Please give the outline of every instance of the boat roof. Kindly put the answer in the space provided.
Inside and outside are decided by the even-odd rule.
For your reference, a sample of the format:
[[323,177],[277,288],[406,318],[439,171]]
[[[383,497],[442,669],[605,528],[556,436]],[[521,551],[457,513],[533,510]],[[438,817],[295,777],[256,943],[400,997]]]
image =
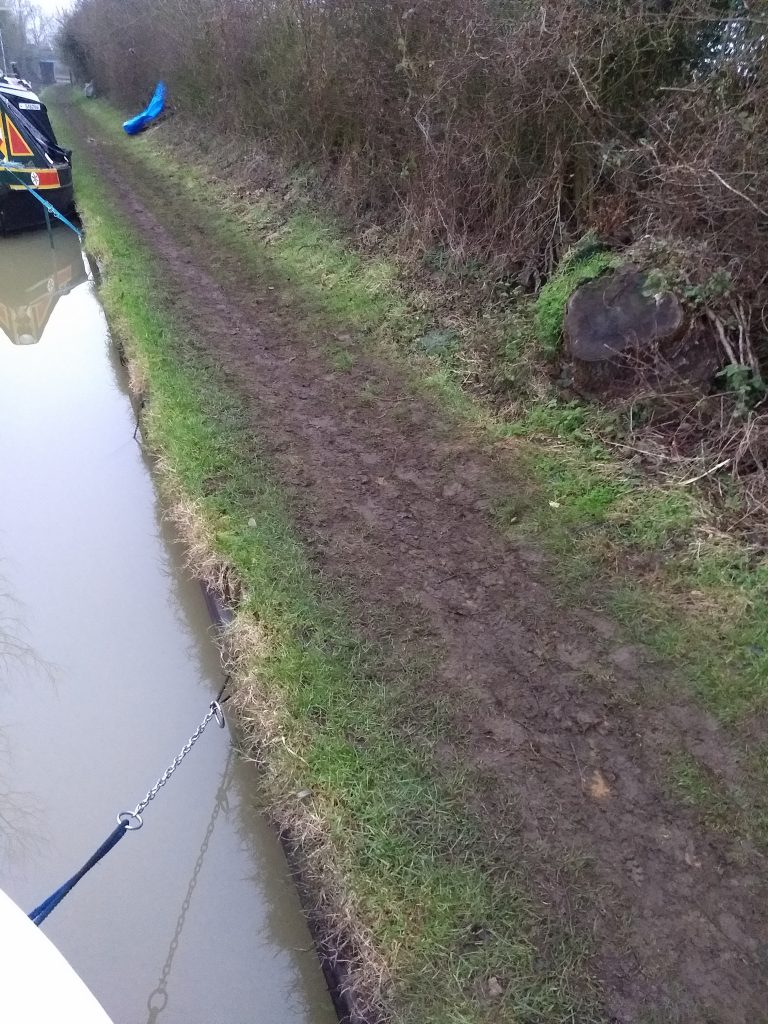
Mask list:
[[0,989],[0,1019],[17,1024],[49,1024],[53,1021],[75,1021],[79,1024],[114,1024],[78,975],[48,938],[8,896],[0,889],[0,961],[3,967],[3,983]]
[[36,93],[30,89],[4,83],[0,80],[0,91],[7,95],[12,95],[35,102],[42,102]]
[[24,80],[14,76],[0,75],[0,90],[7,95],[12,95],[33,102],[41,103],[39,96],[32,89],[30,84]]
[[59,162],[69,163],[70,153],[58,146],[43,104],[29,102],[30,109],[25,109],[27,102],[16,102],[0,87],[0,160],[13,162],[25,166],[50,167]]

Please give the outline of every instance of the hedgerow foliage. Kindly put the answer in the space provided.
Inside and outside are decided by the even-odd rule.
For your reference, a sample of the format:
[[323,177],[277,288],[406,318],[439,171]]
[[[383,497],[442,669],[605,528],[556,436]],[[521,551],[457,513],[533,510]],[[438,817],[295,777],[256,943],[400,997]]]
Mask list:
[[201,126],[240,136],[245,147],[259,139],[289,161],[315,164],[335,186],[355,216],[387,223],[424,247],[443,246],[456,256],[486,259],[532,283],[548,275],[574,240],[591,230],[606,243],[624,245],[647,235],[686,240],[687,251],[711,271],[727,271],[750,331],[760,333],[768,258],[768,0],[377,0],[79,0],[63,31],[63,43],[81,72],[119,103],[140,104],[161,75],[168,81],[176,108]]

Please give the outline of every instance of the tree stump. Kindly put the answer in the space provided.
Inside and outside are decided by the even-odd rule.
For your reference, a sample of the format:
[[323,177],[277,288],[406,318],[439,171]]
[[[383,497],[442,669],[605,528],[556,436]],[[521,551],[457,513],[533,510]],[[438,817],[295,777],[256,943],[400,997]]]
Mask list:
[[637,266],[628,265],[582,285],[571,296],[566,307],[565,330],[567,350],[573,361],[575,382],[585,390],[602,391],[641,381],[681,378],[701,380],[717,371],[710,346],[702,346],[691,335],[682,304],[674,293],[665,291],[654,294],[648,287],[645,276]]

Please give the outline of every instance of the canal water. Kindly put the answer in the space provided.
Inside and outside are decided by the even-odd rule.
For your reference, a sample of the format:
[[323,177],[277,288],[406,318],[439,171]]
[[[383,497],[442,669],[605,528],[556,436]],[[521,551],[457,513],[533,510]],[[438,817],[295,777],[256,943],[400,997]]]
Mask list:
[[[56,229],[53,250],[45,232],[0,240],[0,887],[28,911],[74,872],[112,830],[117,812],[134,807],[193,732],[222,683],[221,671],[203,594],[183,569],[182,552],[163,518],[149,466],[133,437],[134,417],[104,318],[74,234]],[[146,813],[144,829],[130,833],[78,886],[42,926],[118,1024],[331,1024],[335,1016],[280,847],[255,807],[252,767],[231,757],[229,733],[212,724]]]

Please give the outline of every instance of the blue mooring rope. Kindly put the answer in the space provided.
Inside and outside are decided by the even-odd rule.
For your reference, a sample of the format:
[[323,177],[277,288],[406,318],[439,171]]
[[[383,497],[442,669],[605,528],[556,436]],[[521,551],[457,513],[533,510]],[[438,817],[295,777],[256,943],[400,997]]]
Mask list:
[[86,862],[79,871],[46,899],[28,915],[35,925],[39,926],[75,886],[106,854],[110,852],[123,837],[128,829],[129,821],[125,820],[120,822],[110,835]]

